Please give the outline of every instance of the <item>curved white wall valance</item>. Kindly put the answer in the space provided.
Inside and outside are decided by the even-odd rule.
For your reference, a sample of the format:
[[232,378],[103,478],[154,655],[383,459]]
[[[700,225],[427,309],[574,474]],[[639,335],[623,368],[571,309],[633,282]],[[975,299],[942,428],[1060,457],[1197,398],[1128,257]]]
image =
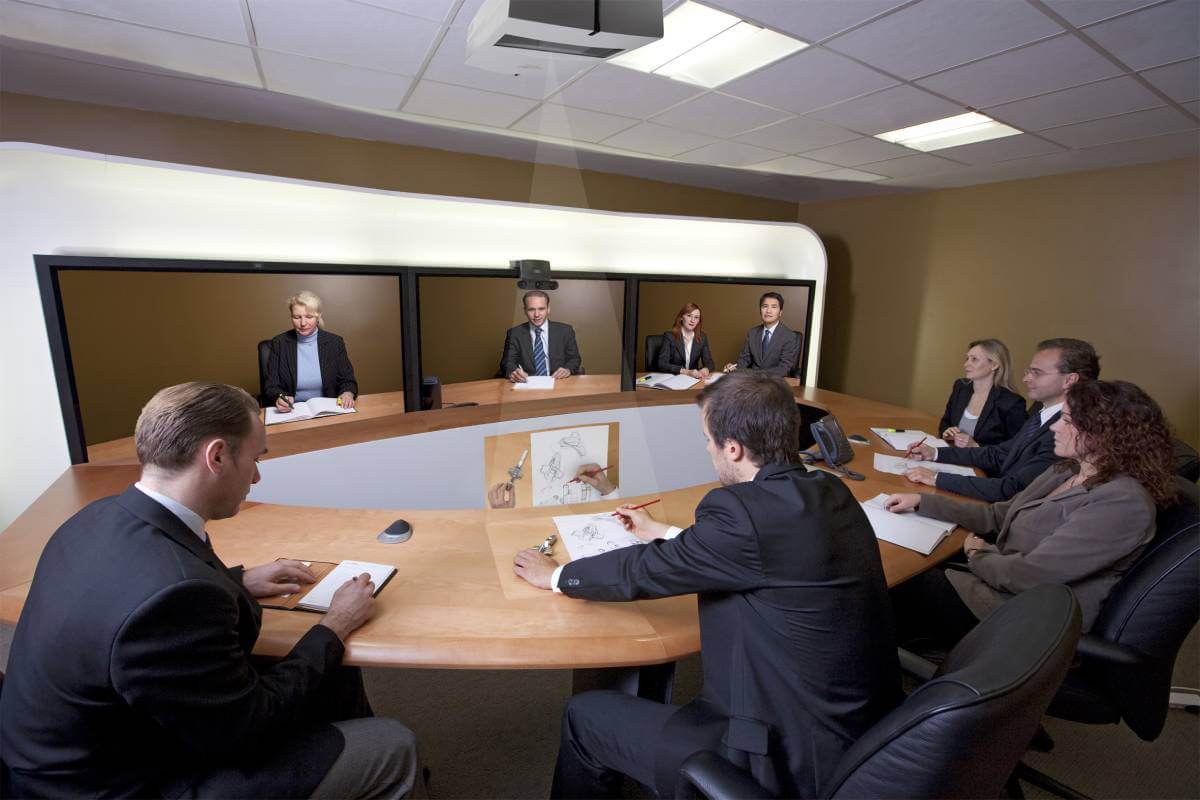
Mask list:
[[0,395],[0,529],[4,528],[69,465],[32,255],[45,254],[487,268],[506,268],[511,258],[549,259],[556,271],[572,270],[814,280],[816,284],[806,383],[817,384],[827,259],[819,237],[801,224],[633,214],[392,192],[161,163],[12,142],[0,144],[0,309],[6,333],[0,369],[7,379]]

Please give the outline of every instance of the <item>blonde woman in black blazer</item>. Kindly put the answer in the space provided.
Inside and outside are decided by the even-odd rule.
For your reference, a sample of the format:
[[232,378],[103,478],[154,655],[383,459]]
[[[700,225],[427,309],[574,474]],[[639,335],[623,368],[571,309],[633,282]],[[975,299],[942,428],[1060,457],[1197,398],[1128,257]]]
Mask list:
[[1009,440],[1020,430],[1027,418],[1025,401],[1014,389],[1011,383],[1011,359],[1008,349],[1001,341],[994,339],[971,341],[964,364],[964,377],[955,382],[939,426],[939,432],[943,439],[957,447],[974,447],[998,444]]
[[707,337],[702,330],[701,309],[696,304],[689,302],[684,305],[677,314],[672,329],[663,333],[663,342],[654,365],[650,365],[655,371],[676,374],[682,374],[699,379],[707,378],[715,369]]

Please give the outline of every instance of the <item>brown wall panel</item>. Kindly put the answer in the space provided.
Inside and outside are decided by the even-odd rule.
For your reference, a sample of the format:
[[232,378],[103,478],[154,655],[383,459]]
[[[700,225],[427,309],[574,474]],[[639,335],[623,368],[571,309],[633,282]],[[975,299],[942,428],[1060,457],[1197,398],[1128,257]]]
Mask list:
[[[437,376],[443,384],[495,377],[501,359],[506,329],[526,321],[521,300],[524,291],[517,288],[515,279],[507,277],[428,276],[418,279],[423,374]],[[550,292],[550,319],[574,326],[584,368],[588,374],[619,374],[621,370],[621,343],[624,315],[624,281],[560,280],[558,289]]]
[[647,335],[660,334],[670,329],[679,310],[688,301],[701,307],[701,324],[710,341],[710,346],[716,367],[720,370],[726,363],[735,362],[742,348],[748,329],[761,323],[758,308],[759,297],[767,291],[778,291],[785,299],[782,322],[794,330],[805,332],[810,287],[791,285],[731,284],[696,282],[673,282],[645,281],[640,284],[638,315],[637,371],[646,371],[644,342]]
[[343,337],[363,394],[402,390],[399,279],[391,276],[280,275],[69,270],[58,273],[87,445],[131,435],[142,406],[160,387],[192,380],[218,381],[240,386],[256,395],[259,389],[256,343],[291,328],[286,299],[302,289],[314,290],[322,299],[326,329]]

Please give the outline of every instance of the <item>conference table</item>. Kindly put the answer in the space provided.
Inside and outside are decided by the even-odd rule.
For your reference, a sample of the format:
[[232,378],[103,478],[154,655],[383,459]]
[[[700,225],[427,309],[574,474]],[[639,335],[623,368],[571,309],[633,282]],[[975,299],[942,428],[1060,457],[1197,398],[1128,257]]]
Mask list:
[[[530,587],[511,572],[513,553],[538,544],[555,529],[552,516],[597,512],[614,507],[612,500],[566,507],[486,508],[481,495],[475,508],[425,508],[415,503],[377,508],[246,501],[237,516],[207,524],[214,548],[226,564],[256,565],[281,557],[326,561],[349,559],[394,564],[399,572],[379,594],[374,618],[348,638],[346,663],[395,667],[514,669],[521,668],[619,668],[665,665],[700,651],[695,595],[625,603],[586,602]],[[553,392],[514,391],[506,381],[481,381],[444,388],[443,401],[480,404],[405,414],[396,393],[360,397],[359,413],[269,427],[263,484],[270,480],[272,459],[321,457],[332,452],[355,454],[355,446],[384,444],[400,449],[424,435],[480,429],[501,423],[552,428],[563,415],[618,413],[695,414],[695,392],[642,389],[620,393],[618,376],[582,376],[560,381]],[[0,622],[17,622],[42,548],[54,529],[89,502],[121,491],[138,477],[136,458],[129,439],[89,447],[89,464],[72,466],[0,535]],[[936,419],[918,411],[810,387],[793,386],[797,402],[836,414],[847,433],[868,435],[869,445],[854,444],[855,458],[847,466],[866,475],[864,482],[846,481],[853,494],[862,501],[881,492],[936,491],[872,469],[873,452],[897,454],[868,430],[873,425],[936,431]],[[888,584],[894,586],[959,551],[965,533],[959,528],[928,556],[881,541],[879,545]],[[307,612],[266,609],[256,652],[269,656],[284,655],[319,617]],[[622,504],[661,499],[652,509],[656,518],[683,528],[693,522],[693,510],[715,481],[663,491],[620,496]],[[398,517],[411,522],[414,536],[403,544],[383,544],[375,536]],[[414,498],[423,490],[420,464],[392,478]]]

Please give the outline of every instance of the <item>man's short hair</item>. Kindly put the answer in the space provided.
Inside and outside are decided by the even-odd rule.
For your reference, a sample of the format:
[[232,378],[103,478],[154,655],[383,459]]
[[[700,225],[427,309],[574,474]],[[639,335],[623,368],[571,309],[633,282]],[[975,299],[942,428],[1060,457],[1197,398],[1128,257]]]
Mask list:
[[1081,380],[1095,380],[1099,378],[1100,372],[1099,357],[1091,344],[1085,341],[1071,338],[1053,338],[1042,341],[1037,345],[1036,350],[1041,351],[1052,349],[1059,349],[1058,369],[1062,374],[1074,373],[1078,374]]
[[757,466],[793,463],[798,460],[799,442],[798,434],[799,418],[793,393],[787,383],[780,377],[756,369],[729,373],[700,392],[696,401],[703,411],[709,435],[718,446],[730,440],[738,441],[749,453],[751,461]]
[[530,297],[539,297],[545,300],[547,305],[550,305],[550,298],[547,292],[540,290],[532,290],[525,292],[522,298],[522,308],[526,307]]
[[759,304],[761,308],[764,301],[769,298],[774,299],[778,302],[780,309],[782,310],[785,304],[784,297],[779,293],[774,291],[770,291],[765,293],[760,297]]
[[135,427],[135,444],[139,460],[143,466],[151,465],[174,472],[189,464],[203,441],[211,437],[224,438],[236,453],[242,439],[251,433],[251,417],[258,414],[258,404],[246,391],[238,387],[215,383],[191,382],[165,388],[156,393],[141,411]]

